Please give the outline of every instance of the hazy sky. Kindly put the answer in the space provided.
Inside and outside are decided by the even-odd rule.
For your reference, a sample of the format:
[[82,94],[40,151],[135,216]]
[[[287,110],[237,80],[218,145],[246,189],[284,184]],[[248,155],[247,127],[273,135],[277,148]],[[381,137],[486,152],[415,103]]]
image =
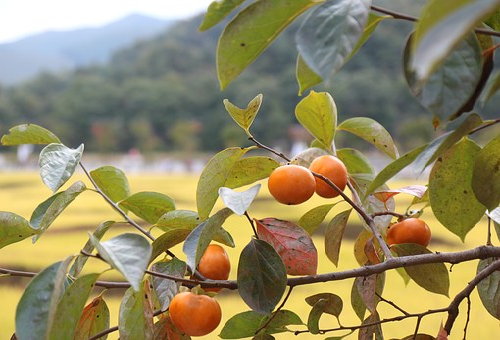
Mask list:
[[93,27],[103,25],[132,13],[140,13],[162,18],[185,18],[205,11],[212,0],[0,0],[0,43],[16,40],[25,36],[50,30],[65,30],[82,27]]

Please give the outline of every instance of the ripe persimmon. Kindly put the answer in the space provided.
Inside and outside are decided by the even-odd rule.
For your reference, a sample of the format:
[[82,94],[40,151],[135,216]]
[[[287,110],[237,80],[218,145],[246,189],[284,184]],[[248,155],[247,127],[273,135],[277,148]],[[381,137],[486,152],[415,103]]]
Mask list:
[[431,237],[431,232],[429,228],[426,223],[422,220],[417,218],[408,218],[389,226],[387,233],[387,241],[388,245],[407,243],[416,243],[421,245],[425,247],[429,244]]
[[[348,175],[347,170],[343,162],[336,157],[329,155],[323,155],[314,159],[310,165],[309,169],[313,172],[320,174],[327,178],[335,184],[342,192],[345,188],[348,180]],[[320,196],[326,198],[332,198],[336,197],[340,194],[321,178],[315,177],[316,183],[316,193]]]
[[191,292],[181,292],[174,296],[170,303],[169,310],[170,319],[179,331],[190,336],[202,336],[210,333],[217,328],[221,320],[222,314],[219,303],[213,298],[207,295],[197,295]]
[[[225,250],[222,246],[215,244],[210,244],[199,261],[198,270],[204,277],[215,280],[226,280],[228,279],[231,267],[229,258]],[[222,289],[218,288],[204,288],[205,291],[218,292]]]
[[314,194],[316,183],[313,175],[307,168],[297,165],[283,165],[274,170],[269,177],[268,182],[268,187],[271,194],[278,202],[289,205],[294,205],[302,203],[308,200]]

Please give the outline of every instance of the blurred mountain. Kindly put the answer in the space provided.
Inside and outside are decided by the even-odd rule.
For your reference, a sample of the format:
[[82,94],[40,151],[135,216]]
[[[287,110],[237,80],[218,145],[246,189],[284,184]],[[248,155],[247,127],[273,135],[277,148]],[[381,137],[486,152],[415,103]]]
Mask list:
[[0,84],[12,85],[32,77],[41,72],[57,72],[71,70],[79,67],[106,63],[109,59],[113,52],[141,40],[148,39],[162,32],[175,22],[175,20],[164,20],[138,14],[133,14],[124,18],[101,27],[80,29],[65,31],[51,31],[27,37],[17,41],[0,45]]

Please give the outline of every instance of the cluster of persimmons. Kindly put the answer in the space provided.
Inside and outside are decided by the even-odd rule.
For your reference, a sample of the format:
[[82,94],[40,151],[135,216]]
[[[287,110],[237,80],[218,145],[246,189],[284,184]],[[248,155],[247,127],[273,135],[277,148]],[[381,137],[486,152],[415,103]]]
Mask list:
[[[310,199],[316,193],[323,198],[333,198],[339,196],[341,191],[345,189],[348,179],[348,172],[343,162],[333,155],[323,155],[314,159],[308,168],[299,165],[287,164],[276,168],[269,177],[268,182],[269,191],[276,200],[282,204],[293,205],[302,203]],[[221,308],[219,304],[212,296],[220,291],[220,288],[207,288],[203,291],[210,294],[201,294],[195,290],[179,293],[172,299],[169,309],[170,320],[180,333],[192,336],[202,336],[208,334],[217,328],[221,320]],[[417,218],[407,218],[390,225],[386,233],[388,245],[407,243],[417,243],[423,246],[427,246],[431,237],[431,232],[425,222]],[[197,268],[199,274],[206,278],[214,280],[227,280],[231,269],[229,258],[225,250],[220,245],[210,244],[201,259]],[[334,189],[324,178],[332,182],[339,190]]]

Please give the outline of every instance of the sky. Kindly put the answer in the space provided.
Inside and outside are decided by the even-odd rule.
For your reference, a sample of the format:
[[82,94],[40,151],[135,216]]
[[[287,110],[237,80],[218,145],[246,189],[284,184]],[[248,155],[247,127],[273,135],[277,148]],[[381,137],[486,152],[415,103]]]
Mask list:
[[59,31],[85,27],[98,27],[126,16],[133,13],[138,13],[165,19],[183,19],[204,12],[213,0],[0,0],[0,43],[4,43],[14,41],[30,35],[53,30]]

